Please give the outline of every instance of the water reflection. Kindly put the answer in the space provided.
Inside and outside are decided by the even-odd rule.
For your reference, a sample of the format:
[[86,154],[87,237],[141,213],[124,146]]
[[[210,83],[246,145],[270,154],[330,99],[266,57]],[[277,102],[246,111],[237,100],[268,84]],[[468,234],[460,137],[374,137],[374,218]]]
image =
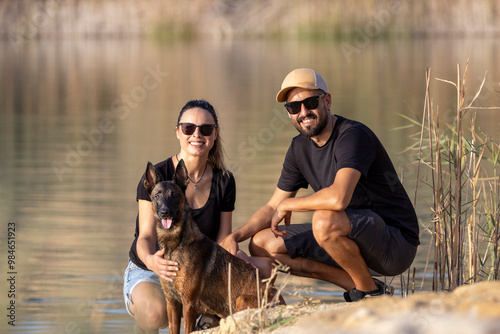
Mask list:
[[[136,212],[135,188],[147,161],[157,162],[177,152],[178,144],[173,132],[179,108],[191,98],[206,98],[218,109],[228,163],[236,178],[238,191],[234,223],[235,227],[243,224],[274,190],[286,149],[296,131],[274,98],[283,77],[294,67],[313,67],[325,77],[333,94],[333,112],[365,122],[379,135],[393,159],[398,171],[405,170],[405,185],[413,194],[414,156],[399,153],[414,140],[410,137],[417,129],[389,130],[408,124],[397,112],[414,117],[422,112],[425,83],[425,68],[432,67],[434,77],[456,79],[456,64],[471,59],[468,76],[470,91],[478,88],[484,72],[488,71],[485,95],[479,101],[481,105],[500,105],[500,97],[495,88],[500,80],[500,70],[497,60],[500,45],[494,40],[379,41],[370,43],[348,56],[339,44],[288,41],[176,42],[165,44],[137,41],[49,41],[26,43],[18,54],[5,41],[0,56],[1,87],[0,92],[0,167],[0,207],[4,230],[10,220],[16,224],[16,328],[7,325],[4,315],[0,329],[28,333],[130,333],[134,321],[124,312],[121,277],[132,237]],[[318,298],[325,301],[340,300],[340,291],[328,284],[311,280],[296,279],[289,290],[301,296],[288,295],[290,302],[303,298]],[[451,113],[454,109],[454,88],[434,81],[435,103]],[[494,111],[484,111],[478,117],[479,125],[491,135],[498,136],[500,120]],[[429,241],[425,237],[415,264],[418,278],[423,276]],[[427,222],[426,193],[421,192],[418,203],[419,216]],[[0,292],[3,296],[8,289],[6,281],[2,280]],[[310,219],[308,214],[296,214],[296,220]],[[4,311],[9,301],[2,298],[1,306]]]

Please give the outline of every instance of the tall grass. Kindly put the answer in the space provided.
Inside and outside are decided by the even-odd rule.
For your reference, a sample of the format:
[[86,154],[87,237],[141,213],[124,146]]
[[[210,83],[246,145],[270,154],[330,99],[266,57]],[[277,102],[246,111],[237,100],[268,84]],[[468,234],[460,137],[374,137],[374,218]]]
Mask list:
[[[467,97],[466,82],[468,63],[462,76],[460,66],[457,65],[457,82],[440,79],[436,79],[440,82],[451,85],[456,91],[456,114],[451,124],[442,124],[439,107],[433,105],[430,90],[431,69],[426,71],[426,94],[422,122],[412,121],[421,128],[420,137],[417,145],[419,164],[417,170],[417,184],[415,192],[415,205],[418,201],[418,189],[423,186],[430,187],[433,200],[431,204],[432,218],[429,228],[432,232],[434,253],[433,266],[433,291],[452,290],[458,286],[469,283],[492,279],[499,279],[500,250],[500,183],[498,175],[500,160],[500,145],[497,139],[493,140],[475,126],[476,113],[486,109],[500,109],[496,107],[479,107],[475,106],[484,85],[485,79],[476,93],[471,99]],[[470,123],[469,127],[465,125],[467,119]]]

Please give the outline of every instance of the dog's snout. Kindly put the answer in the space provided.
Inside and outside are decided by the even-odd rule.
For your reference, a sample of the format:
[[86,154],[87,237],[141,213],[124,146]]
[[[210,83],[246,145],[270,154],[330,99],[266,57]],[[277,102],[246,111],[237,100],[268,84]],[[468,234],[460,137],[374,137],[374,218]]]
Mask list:
[[164,218],[168,217],[170,213],[168,209],[163,209],[159,211],[158,214],[160,218]]

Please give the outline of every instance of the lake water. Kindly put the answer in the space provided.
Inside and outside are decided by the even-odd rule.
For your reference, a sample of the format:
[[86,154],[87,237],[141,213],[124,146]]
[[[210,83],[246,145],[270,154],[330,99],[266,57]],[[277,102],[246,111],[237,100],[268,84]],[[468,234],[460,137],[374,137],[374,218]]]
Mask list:
[[[333,97],[333,112],[365,123],[377,133],[389,152],[398,171],[404,171],[404,183],[412,199],[416,177],[415,154],[402,151],[416,141],[412,136],[420,129],[393,130],[410,123],[398,114],[416,118],[423,113],[426,68],[432,68],[432,77],[456,81],[458,63],[462,72],[469,56],[470,60],[467,83],[470,97],[474,95],[487,71],[486,83],[477,105],[500,105],[499,40],[392,40],[338,43],[285,41],[208,41],[159,43],[148,41],[29,41],[16,51],[8,41],[0,42],[0,205],[1,229],[0,332],[39,333],[131,333],[134,321],[125,311],[122,299],[122,277],[133,235],[136,212],[135,189],[148,161],[158,162],[178,152],[178,142],[173,131],[180,108],[191,98],[208,99],[218,110],[227,163],[236,177],[238,193],[234,220],[234,229],[245,222],[273,192],[289,142],[296,133],[281,105],[273,100],[285,75],[295,67],[312,67],[325,77]],[[341,301],[341,289],[319,281],[295,278],[287,285],[285,297],[289,303],[309,298],[330,302]],[[453,117],[456,98],[453,86],[432,79],[433,105],[449,120]],[[477,123],[489,134],[498,138],[500,119],[496,111],[480,111]],[[428,253],[429,235],[422,228],[422,244],[414,264],[419,290]],[[428,191],[419,190],[416,211],[426,227],[430,216]],[[309,220],[308,213],[294,216],[296,222]],[[10,255],[8,246],[10,239],[16,242]],[[393,284],[400,288],[400,277],[395,277]],[[426,280],[423,289],[429,290],[430,280]],[[8,324],[15,318],[15,327]]]

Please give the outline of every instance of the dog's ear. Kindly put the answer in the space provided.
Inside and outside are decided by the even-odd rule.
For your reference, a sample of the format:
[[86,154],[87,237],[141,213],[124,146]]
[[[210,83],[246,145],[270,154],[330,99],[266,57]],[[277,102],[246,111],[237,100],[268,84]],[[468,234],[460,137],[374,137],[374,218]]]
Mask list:
[[149,195],[152,191],[156,184],[162,181],[162,177],[161,176],[157,171],[152,163],[148,161],[146,170],[144,176],[144,185]]
[[184,193],[186,189],[189,182],[188,173],[188,171],[183,160],[181,159],[178,163],[173,180],[175,184],[177,184],[180,188]]

